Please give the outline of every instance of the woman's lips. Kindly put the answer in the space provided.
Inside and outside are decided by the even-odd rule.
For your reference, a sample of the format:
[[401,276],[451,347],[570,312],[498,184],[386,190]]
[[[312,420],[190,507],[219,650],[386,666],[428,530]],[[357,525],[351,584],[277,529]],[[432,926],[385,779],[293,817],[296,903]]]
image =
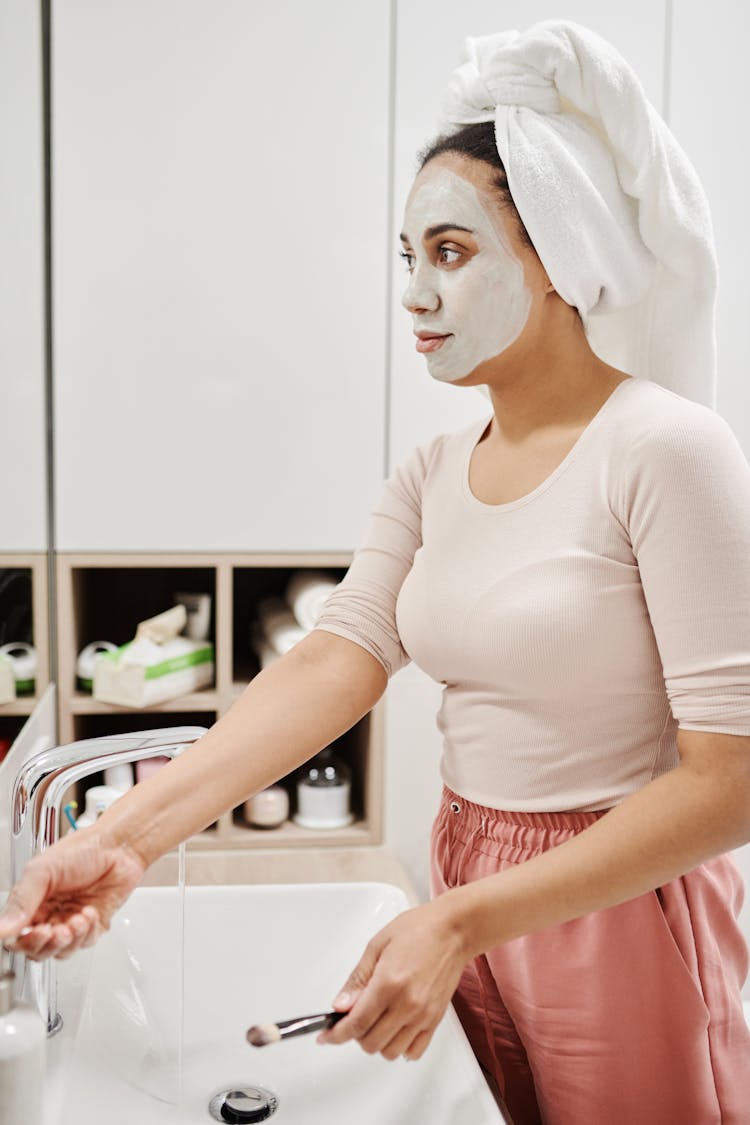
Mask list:
[[421,335],[417,337],[416,344],[416,350],[420,353],[429,353],[438,350],[450,336],[450,333],[445,335]]

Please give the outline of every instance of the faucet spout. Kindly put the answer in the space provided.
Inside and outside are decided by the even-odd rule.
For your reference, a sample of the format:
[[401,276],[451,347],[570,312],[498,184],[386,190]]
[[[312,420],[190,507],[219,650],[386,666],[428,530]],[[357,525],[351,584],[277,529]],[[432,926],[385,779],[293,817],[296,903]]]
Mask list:
[[[119,763],[130,763],[161,756],[173,758],[207,732],[205,727],[174,727],[87,739],[41,752],[28,760],[20,770],[13,787],[11,810],[11,868],[13,883],[18,880],[25,865],[37,853],[52,845],[60,836],[63,797],[71,785],[87,776]],[[21,994],[38,1008],[47,1025],[48,1035],[54,1035],[62,1026],[62,1017],[57,1010],[57,966],[53,959],[35,963],[15,953],[13,965],[21,982]],[[15,964],[16,957],[20,960],[22,972]]]

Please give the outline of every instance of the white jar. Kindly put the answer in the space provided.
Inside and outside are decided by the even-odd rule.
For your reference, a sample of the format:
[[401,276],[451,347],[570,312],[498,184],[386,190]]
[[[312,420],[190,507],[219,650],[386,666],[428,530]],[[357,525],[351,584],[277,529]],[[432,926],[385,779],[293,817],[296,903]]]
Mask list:
[[274,785],[262,790],[244,803],[244,818],[247,823],[256,828],[272,828],[279,827],[289,816],[289,799],[287,791],[281,786]]
[[14,999],[15,973],[7,972],[0,975],[0,1119],[3,1123],[40,1122],[44,1121],[44,1091],[46,1043],[46,1028],[37,1011]]
[[299,826],[315,829],[335,829],[350,825],[353,819],[350,809],[350,774],[347,766],[333,754],[329,746],[313,759],[297,786],[297,811],[293,819]]
[[123,793],[134,787],[134,772],[132,764],[128,763],[119,763],[104,770],[104,786],[111,789],[115,788]]
[[106,786],[93,786],[87,790],[85,796],[85,808],[83,814],[76,819],[76,828],[87,827],[96,822],[99,816],[104,812],[123,795],[122,790]]

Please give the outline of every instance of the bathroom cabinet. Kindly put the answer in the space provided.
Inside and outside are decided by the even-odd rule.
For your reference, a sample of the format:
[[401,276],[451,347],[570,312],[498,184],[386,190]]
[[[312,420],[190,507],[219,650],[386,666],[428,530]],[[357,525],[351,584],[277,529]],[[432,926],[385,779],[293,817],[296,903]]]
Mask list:
[[389,163],[390,4],[381,0],[276,0],[269,2],[174,0],[139,3],[70,0],[54,6],[51,34],[53,337],[55,445],[55,549],[65,551],[349,551],[360,538],[382,482],[385,457]]
[[2,0],[0,7],[0,151],[3,155],[0,176],[0,454],[3,466],[0,493],[0,552],[38,552],[47,550],[47,409],[45,379],[45,270],[43,98],[41,34],[42,4],[21,0]]
[[[259,599],[276,594],[282,596],[292,572],[303,568],[322,569],[337,580],[344,576],[351,556],[341,552],[310,554],[61,554],[57,556],[59,739],[62,743],[109,733],[182,725],[208,726],[225,713],[260,667],[248,643]],[[215,681],[207,688],[140,710],[100,702],[76,685],[76,655],[90,642],[105,639],[121,645],[132,638],[138,622],[170,607],[177,592],[200,592],[212,596],[211,639],[215,648]],[[189,847],[228,849],[254,847],[347,846],[382,842],[382,703],[335,743],[335,750],[351,768],[353,824],[336,830],[307,830],[289,821],[277,829],[252,829],[243,821],[241,807],[223,814],[218,821],[190,841]],[[289,789],[292,811],[295,806],[295,780],[292,775],[281,782]]]

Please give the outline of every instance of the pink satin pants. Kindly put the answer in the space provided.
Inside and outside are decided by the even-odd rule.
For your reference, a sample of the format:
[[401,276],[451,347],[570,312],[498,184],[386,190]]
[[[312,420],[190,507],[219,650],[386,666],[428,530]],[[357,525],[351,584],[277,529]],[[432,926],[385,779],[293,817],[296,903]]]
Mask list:
[[[473,961],[465,970],[453,1003],[489,1084],[504,1101],[516,1125],[750,1125],[750,1033],[743,1018],[740,991],[748,966],[747,950],[736,920],[742,898],[742,882],[733,861],[724,855],[633,901],[499,945]],[[432,834],[432,895],[502,870],[560,844],[606,813],[511,814],[469,803],[446,788]]]

